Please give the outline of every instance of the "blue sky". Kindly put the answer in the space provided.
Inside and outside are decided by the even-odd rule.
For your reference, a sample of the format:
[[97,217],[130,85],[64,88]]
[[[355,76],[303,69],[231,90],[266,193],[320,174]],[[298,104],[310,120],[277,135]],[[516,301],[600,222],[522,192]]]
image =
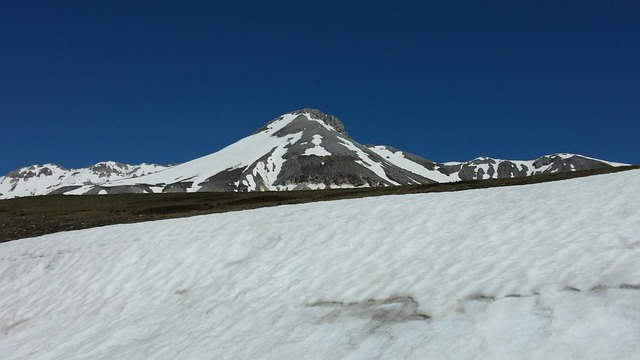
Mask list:
[[8,0],[0,2],[0,174],[31,164],[54,162],[67,167],[84,167],[99,161],[180,163],[218,150],[248,135],[274,117],[306,106],[339,116],[354,139],[360,142],[389,145],[437,161],[469,160],[478,156],[528,160],[554,152],[572,152],[619,162],[640,163],[640,4],[636,1],[213,1],[49,1]]

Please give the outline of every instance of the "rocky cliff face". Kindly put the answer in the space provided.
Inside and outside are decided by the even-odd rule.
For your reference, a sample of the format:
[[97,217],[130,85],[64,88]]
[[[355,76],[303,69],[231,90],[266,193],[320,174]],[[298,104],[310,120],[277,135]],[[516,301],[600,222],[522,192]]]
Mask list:
[[468,162],[439,163],[386,146],[366,146],[357,142],[348,135],[342,122],[335,116],[325,114],[315,109],[302,109],[284,115],[272,120],[251,135],[215,153],[179,165],[168,167],[146,164],[135,166],[112,162],[102,162],[85,169],[68,170],[53,164],[29,167],[12,172],[0,179],[0,198],[46,194],[106,194],[129,193],[217,191],[267,191],[386,186],[525,176],[548,173],[610,167],[616,164],[572,154],[555,154],[528,161],[500,160],[482,156]]

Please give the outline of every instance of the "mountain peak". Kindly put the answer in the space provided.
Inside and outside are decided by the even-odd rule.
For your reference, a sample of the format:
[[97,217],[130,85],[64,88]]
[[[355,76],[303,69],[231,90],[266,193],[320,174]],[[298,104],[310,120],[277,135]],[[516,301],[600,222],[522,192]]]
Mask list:
[[[313,120],[318,121],[331,128],[348,139],[352,139],[351,138],[346,131],[343,123],[335,116],[330,114],[326,114],[317,109],[311,108],[304,108],[299,110],[293,111],[283,115],[270,121],[262,127],[255,131],[253,134],[255,134],[272,129],[272,125],[277,122],[279,122],[287,118],[289,123],[302,120],[313,121]],[[284,126],[278,126],[279,130]]]
[[318,109],[308,108],[304,108],[293,112],[290,114],[299,115],[307,115],[310,119],[314,119],[319,120],[332,127],[339,133],[343,135],[348,138],[351,138],[346,131],[344,125],[336,116],[329,114],[325,114]]

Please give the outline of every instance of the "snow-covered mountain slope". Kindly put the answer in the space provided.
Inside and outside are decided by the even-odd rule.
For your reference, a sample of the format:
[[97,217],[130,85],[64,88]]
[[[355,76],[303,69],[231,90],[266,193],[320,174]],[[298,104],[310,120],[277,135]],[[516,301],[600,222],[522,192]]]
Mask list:
[[[77,194],[112,194],[126,192],[147,192],[247,191],[314,189],[421,184],[502,177],[526,176],[543,173],[589,169],[622,165],[571,154],[559,154],[547,156],[531,161],[514,161],[479,158],[463,163],[438,163],[385,146],[363,146],[348,135],[341,121],[332,115],[327,115],[315,109],[302,109],[276,118],[253,134],[215,153],[148,175],[125,179],[121,176],[101,179],[76,177],[68,181],[61,181],[54,176],[44,181],[19,181],[10,174],[0,180],[0,184],[8,184],[0,189],[0,198],[54,193]],[[42,182],[46,187],[38,187]]]
[[439,182],[450,182],[464,180],[483,180],[487,179],[520,177],[551,173],[576,171],[610,167],[628,166],[629,164],[611,162],[592,158],[580,155],[563,153],[547,155],[534,160],[504,160],[487,157],[479,157],[467,162],[456,162],[438,163],[386,146],[369,146],[369,148],[394,164],[421,175],[426,176]]
[[69,194],[134,192],[215,191],[250,191],[312,189],[379,186],[407,184],[429,183],[434,181],[396,166],[368,148],[354,141],[344,130],[344,126],[336,117],[311,109],[305,109],[286,114],[273,120],[253,134],[217,152],[148,176],[115,181],[99,186],[87,186],[70,191]]
[[380,197],[286,206],[163,221],[113,226],[61,233],[0,244],[0,348],[5,359],[141,359],[340,359],[512,359],[640,359],[640,169],[616,173],[541,184],[456,192]]
[[169,168],[165,166],[151,164],[129,165],[111,161],[97,163],[87,168],[73,169],[67,169],[55,164],[34,165],[13,171],[0,179],[0,199],[18,197],[49,194],[58,192],[62,193],[79,187],[105,183],[115,180],[142,176]]

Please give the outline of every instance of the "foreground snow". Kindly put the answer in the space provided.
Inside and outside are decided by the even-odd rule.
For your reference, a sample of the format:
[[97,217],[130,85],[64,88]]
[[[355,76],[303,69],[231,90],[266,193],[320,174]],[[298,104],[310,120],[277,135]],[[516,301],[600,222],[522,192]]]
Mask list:
[[0,346],[4,358],[218,359],[377,358],[568,358],[583,359],[640,358],[640,171],[634,171],[535,185],[445,193],[382,197],[297,205],[129,225],[119,225],[58,234],[0,244]]

